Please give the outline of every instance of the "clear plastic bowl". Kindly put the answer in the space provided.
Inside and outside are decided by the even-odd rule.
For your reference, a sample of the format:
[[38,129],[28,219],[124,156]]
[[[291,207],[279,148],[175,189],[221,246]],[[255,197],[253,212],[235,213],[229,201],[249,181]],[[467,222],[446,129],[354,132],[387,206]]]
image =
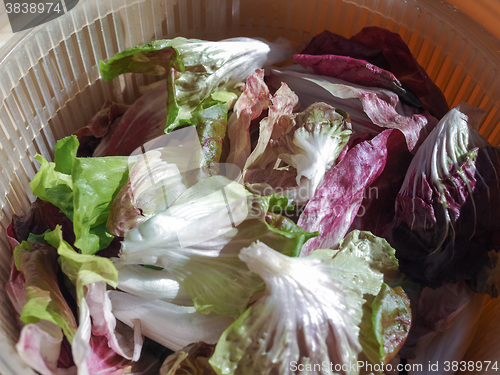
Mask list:
[[[493,144],[500,144],[500,77],[498,73],[500,42],[488,30],[494,30],[492,23],[486,28],[477,23],[478,14],[469,17],[447,2],[435,0],[137,0],[83,0],[69,13],[49,23],[12,36],[0,49],[0,192],[0,231],[0,275],[2,286],[7,281],[10,271],[11,251],[5,232],[13,216],[26,213],[33,198],[27,185],[38,169],[33,157],[37,152],[50,160],[56,140],[69,134],[86,123],[106,99],[130,101],[138,94],[138,86],[149,78],[125,76],[108,83],[99,80],[98,60],[105,60],[121,50],[156,39],[181,36],[215,40],[233,36],[263,37],[272,40],[280,36],[289,37],[297,48],[307,42],[310,37],[326,29],[349,37],[365,26],[376,25],[398,32],[407,43],[419,62],[443,91],[451,107],[462,101],[484,109],[488,115],[480,130]],[[0,292],[0,372],[4,375],[33,373],[20,360],[15,351],[19,330],[3,287]],[[449,0],[463,5],[467,8],[467,1]],[[493,4],[485,0],[480,0],[478,4]],[[500,12],[499,3],[494,10]]]

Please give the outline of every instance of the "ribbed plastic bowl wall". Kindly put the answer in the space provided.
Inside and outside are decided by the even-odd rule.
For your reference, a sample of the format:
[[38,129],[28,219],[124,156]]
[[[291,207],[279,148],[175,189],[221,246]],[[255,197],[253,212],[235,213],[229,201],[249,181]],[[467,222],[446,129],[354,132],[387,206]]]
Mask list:
[[[486,110],[486,119],[480,130],[493,144],[500,144],[500,80],[497,69],[500,65],[500,43],[482,31],[475,23],[452,7],[437,0],[150,0],[83,0],[70,13],[48,24],[14,36],[0,54],[0,280],[3,286],[9,277],[11,252],[5,232],[13,216],[26,213],[32,200],[28,184],[36,172],[35,153],[50,159],[56,140],[69,134],[87,122],[106,100],[133,101],[140,84],[149,81],[147,77],[122,77],[109,84],[100,81],[98,61],[107,59],[120,50],[156,39],[181,36],[215,40],[235,36],[264,37],[271,40],[281,36],[290,38],[297,49],[314,35],[327,29],[349,37],[365,26],[376,25],[400,33],[430,77],[442,88],[451,106],[463,101]],[[3,287],[0,292],[0,373],[4,375],[33,373],[21,363],[13,348],[20,333]]]

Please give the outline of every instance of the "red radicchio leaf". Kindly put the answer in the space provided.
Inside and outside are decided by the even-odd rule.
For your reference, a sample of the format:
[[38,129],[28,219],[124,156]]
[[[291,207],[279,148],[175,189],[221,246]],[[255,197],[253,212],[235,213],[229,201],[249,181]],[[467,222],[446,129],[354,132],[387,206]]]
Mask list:
[[109,140],[104,140],[97,150],[95,156],[112,156],[121,155],[125,156],[129,155],[136,149],[145,143],[163,134],[164,134],[166,113],[167,90],[165,86],[161,85],[148,90],[130,106],[120,119],[115,129],[110,136]]
[[311,239],[303,245],[301,256],[307,255],[316,249],[325,248],[334,248],[338,246],[339,242],[345,235],[356,215],[363,200],[364,191],[378,177],[385,167],[387,156],[388,139],[395,130],[386,130],[369,141],[364,141],[351,148],[341,161],[325,175],[324,180],[317,190],[314,196],[308,203],[298,222],[299,227],[310,232],[319,231],[319,236]]
[[425,108],[435,117],[440,118],[448,112],[449,108],[446,99],[441,91],[419,64],[408,47],[399,34],[395,33],[383,28],[377,27],[367,27],[351,38],[351,40],[383,51],[383,55],[390,65],[390,70],[403,84],[406,87],[419,97]]

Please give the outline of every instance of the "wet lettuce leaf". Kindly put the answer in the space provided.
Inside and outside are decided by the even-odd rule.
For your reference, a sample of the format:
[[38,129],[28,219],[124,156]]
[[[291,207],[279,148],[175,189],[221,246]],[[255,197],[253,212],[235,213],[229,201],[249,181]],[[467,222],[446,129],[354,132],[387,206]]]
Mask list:
[[243,173],[245,174],[247,169],[259,167],[260,168],[273,167],[276,162],[277,154],[269,147],[273,139],[284,133],[289,131],[293,124],[291,116],[298,103],[298,96],[283,82],[277,91],[271,96],[267,115],[259,121],[259,126],[257,143],[248,157],[244,164]]
[[237,316],[246,309],[251,297],[262,288],[262,280],[247,269],[246,265],[238,258],[239,251],[258,239],[271,245],[280,246],[283,252],[290,255],[297,255],[304,242],[315,234],[303,230],[290,220],[277,213],[268,212],[272,198],[253,197],[242,185],[223,176],[212,176],[198,182],[180,195],[171,206],[125,233],[120,254],[114,261],[118,268],[134,265],[145,265],[158,267],[167,275],[178,282],[181,287],[190,295],[197,310],[204,313],[214,312],[222,315]]
[[287,59],[290,55],[290,49],[289,44],[283,41],[275,43],[249,38],[233,38],[215,42],[178,37],[170,40],[157,40],[143,46],[137,46],[118,53],[106,62],[100,62],[100,69],[104,79],[110,80],[121,74],[129,72],[167,75],[167,113],[165,131],[170,132],[182,125],[195,125],[192,114],[198,110],[201,103],[214,94],[217,99],[225,98],[232,103],[241,93],[237,87],[254,71],[268,65]]
[[[281,252],[286,255],[294,257],[299,256],[303,245],[310,239],[315,237],[320,233],[316,232],[310,232],[303,229],[290,219],[278,213],[266,213],[265,222],[269,230],[277,235],[274,242],[276,247],[279,247]],[[264,236],[258,239],[272,247],[273,247],[273,241],[268,241]]]
[[[257,299],[222,335],[209,362],[218,374],[243,374],[250,373],[273,374],[287,374],[301,370],[311,374],[319,374],[325,371],[324,364],[343,366],[347,374],[358,373],[349,364],[357,361],[363,349],[371,353],[369,359],[378,364],[388,362],[403,344],[408,334],[411,322],[408,299],[401,288],[393,290],[384,282],[385,271],[389,274],[397,271],[397,261],[394,255],[394,249],[385,241],[365,232],[355,231],[346,237],[339,250],[317,250],[307,257],[289,258],[258,241],[240,251],[240,258],[246,262],[250,270],[258,274],[266,282],[266,289]],[[362,323],[363,314],[368,312],[370,324]]]
[[122,322],[132,328],[138,321],[143,335],[172,350],[177,351],[194,342],[203,341],[213,345],[218,340],[222,332],[233,322],[234,318],[213,313],[204,314],[198,311],[192,306],[183,306],[159,300],[149,299],[116,290],[107,292],[113,307],[113,314]]
[[364,28],[356,34],[349,38],[327,31],[320,33],[314,37],[302,52],[303,54],[318,55],[324,55],[331,54],[339,56],[348,56],[352,58],[365,61],[387,71],[392,72],[397,79],[401,82],[401,86],[418,98],[424,108],[437,118],[441,118],[449,109],[446,99],[441,91],[419,64],[406,44],[399,34],[381,27],[371,26]]
[[43,375],[51,375],[55,374],[62,375],[73,375],[78,372],[71,358],[67,359],[70,351],[66,348],[68,342],[63,340],[64,336],[60,327],[53,323],[43,320],[36,324],[32,323],[25,326],[21,329],[19,340],[16,344],[16,349],[20,357],[34,370]]
[[361,142],[349,150],[338,164],[327,173],[324,180],[317,189],[315,194],[308,202],[298,221],[298,225],[306,231],[318,231],[319,235],[305,243],[301,251],[301,255],[310,254],[313,250],[323,248],[336,248],[347,232],[351,224],[354,220],[362,203],[365,191],[383,170],[386,162],[388,142],[394,130],[386,130],[372,139]]
[[403,289],[400,287],[392,288],[384,283],[377,296],[366,296],[367,301],[363,307],[363,318],[360,327],[360,340],[363,350],[363,354],[372,364],[388,364],[398,353],[403,346],[409,333],[411,325],[411,314],[410,301]]
[[348,114],[325,103],[314,103],[301,112],[294,114],[292,123],[293,127],[281,130],[282,135],[276,135],[272,141],[272,149],[277,157],[277,160],[281,160],[285,165],[296,170],[296,186],[286,190],[282,193],[298,203],[306,202],[312,197],[323,180],[326,174],[334,165],[347,144],[352,133],[350,122]]
[[216,164],[222,162],[228,152],[227,135],[226,137],[229,107],[227,102],[216,101],[203,102],[201,110],[196,115],[196,128],[202,150],[202,162],[205,168],[209,168],[208,169],[212,175],[218,173]]
[[35,157],[41,164],[40,169],[29,184],[34,195],[57,206],[66,216],[72,220],[75,237],[75,245],[83,254],[93,254],[109,245],[115,237],[106,229],[106,223],[112,203],[119,190],[127,182],[129,161],[128,157],[76,158],[79,143],[76,136],[70,136],[56,142],[54,162],[49,162],[39,155]]
[[[45,234],[44,239],[52,246],[57,249],[59,263],[62,271],[69,279],[74,286],[74,293],[78,308],[78,327],[72,343],[72,355],[79,374],[90,374],[98,371],[111,374],[115,371],[123,371],[131,366],[131,360],[138,360],[142,345],[142,337],[131,330],[124,342],[129,344],[123,346],[119,343],[115,332],[116,322],[115,317],[111,315],[109,303],[103,297],[107,285],[115,288],[118,284],[118,273],[110,259],[94,255],[80,254],[68,243],[62,237],[62,229],[58,226],[55,230]],[[133,345],[127,349],[127,345]]]
[[[359,330],[358,325],[361,320],[363,298],[361,292],[351,285],[345,275],[346,271],[315,258],[308,257],[290,258],[283,255],[265,245],[257,242],[241,251],[240,256],[248,265],[251,271],[256,272],[266,283],[265,294],[253,304],[224,332],[218,342],[210,363],[218,374],[245,374],[249,373],[270,374],[289,374],[293,363],[303,365],[317,365],[323,363],[346,364],[355,362],[361,349],[358,339]],[[318,372],[307,372],[313,374]]]
[[330,54],[319,55],[295,54],[293,58],[294,63],[313,68],[316,73],[320,75],[326,75],[334,77],[356,84],[369,87],[379,87],[392,91],[398,95],[401,100],[418,108],[422,105],[416,96],[404,88],[399,80],[390,72],[380,68],[366,61],[346,56]]
[[397,94],[383,88],[357,85],[340,79],[328,76],[313,74],[303,67],[291,66],[271,70],[272,86],[276,85],[278,81],[284,81],[301,97],[301,105],[305,107],[317,101],[322,101],[342,110],[349,114],[353,131],[359,135],[367,134],[373,137],[386,129],[399,129],[405,136],[408,148],[414,154],[422,142],[439,120],[425,111],[423,112],[412,106],[401,102]]
[[250,127],[253,120],[258,119],[265,110],[267,110],[271,103],[271,95],[268,87],[264,80],[264,69],[258,69],[246,78],[244,87],[241,94],[235,104],[231,115],[228,120],[228,126],[227,133],[230,143],[230,147],[227,162],[236,165],[243,171],[247,160],[251,153]]
[[352,223],[349,231],[357,229],[371,232],[380,237],[389,238],[390,236],[392,222],[395,214],[395,201],[405,177],[408,167],[414,155],[408,150],[405,139],[402,133],[394,131],[387,143],[387,159],[384,167],[380,175],[365,190],[363,194],[363,200],[357,214]]
[[77,330],[77,323],[72,310],[61,291],[58,278],[59,268],[57,251],[43,240],[43,238],[34,238],[23,242],[15,248],[14,257],[17,269],[24,274],[25,284],[26,302],[22,310],[20,317],[25,324],[36,323],[42,320],[52,323],[61,328],[65,336],[71,344]]
[[[96,302],[95,293],[91,299],[87,291],[100,283],[107,283],[113,286],[117,286],[117,272],[109,259],[91,255],[79,254],[66,242],[62,239],[62,231],[59,225],[52,231],[48,231],[42,235],[33,236],[15,248],[15,258],[20,271],[24,274],[26,291],[26,302],[21,312],[21,319],[26,325],[17,346],[20,353],[34,368],[47,375],[55,373],[68,374],[76,373],[76,367],[79,374],[84,374],[122,369],[131,367],[131,357],[127,356],[118,342],[111,317],[106,315],[104,302]],[[75,284],[73,289],[61,286],[62,274]],[[63,335],[71,346],[71,355],[65,351]],[[134,360],[138,360],[142,341],[139,340]],[[68,295],[72,295],[77,306],[69,305],[67,300],[73,301]],[[105,342],[97,348],[96,342]],[[72,310],[77,307],[78,313]],[[71,359],[64,359],[69,355]],[[57,367],[64,364],[64,368]]]
[[107,156],[128,156],[135,150],[155,138],[164,134],[166,114],[165,104],[167,97],[167,90],[163,85],[155,86],[146,87],[137,99],[127,108],[119,119],[114,120],[106,134],[99,141],[93,152],[90,156],[98,157]]

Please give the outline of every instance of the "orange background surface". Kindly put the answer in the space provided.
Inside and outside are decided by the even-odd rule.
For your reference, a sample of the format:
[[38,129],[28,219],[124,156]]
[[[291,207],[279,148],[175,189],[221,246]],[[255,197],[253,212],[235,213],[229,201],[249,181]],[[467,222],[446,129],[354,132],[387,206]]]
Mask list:
[[445,0],[449,3],[457,7],[461,11],[466,14],[484,27],[484,29],[488,31],[498,39],[500,40],[500,0]]

